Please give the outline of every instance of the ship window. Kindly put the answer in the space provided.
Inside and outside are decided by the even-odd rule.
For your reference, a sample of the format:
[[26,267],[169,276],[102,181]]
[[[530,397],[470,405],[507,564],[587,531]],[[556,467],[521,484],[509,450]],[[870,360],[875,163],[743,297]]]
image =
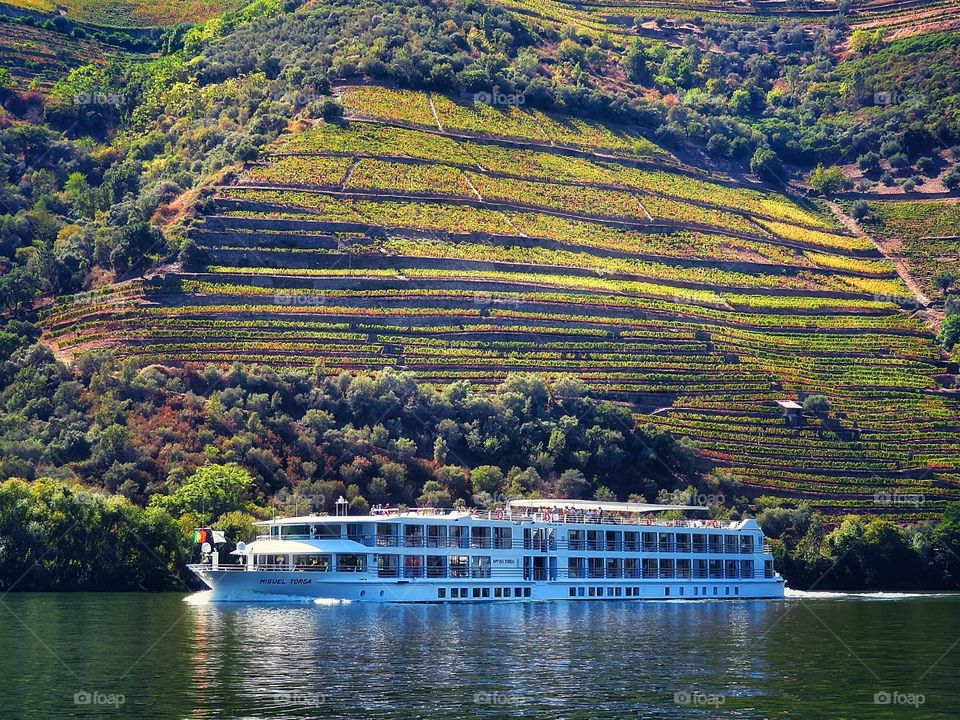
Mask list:
[[445,598],[446,596],[446,589],[444,588],[438,588],[437,593],[438,598]]
[[739,586],[738,586],[736,587],[735,588],[735,595],[739,596]]
[[583,537],[583,531],[579,530],[569,530],[568,532],[569,550],[580,550],[584,549],[585,545]]
[[364,565],[365,556],[356,554],[339,554],[337,557],[337,569],[341,572],[362,572],[365,570]]
[[595,589],[594,587],[590,587],[588,593],[590,597],[594,597],[595,595]]
[[524,588],[524,597],[531,597],[531,588],[527,587],[529,588]]
[[517,597],[521,597],[522,595],[522,590],[519,586],[514,589],[514,596]]
[[468,573],[468,569],[469,557],[465,556],[450,556],[448,559],[449,572],[451,577],[467,577]]
[[293,555],[293,563],[296,568],[300,570],[321,571],[325,572],[330,570],[330,565],[331,555],[302,554],[304,555]]
[[718,589],[715,585],[713,588],[713,594],[714,596],[718,595]]
[[730,594],[730,588],[728,585],[725,589],[725,593],[728,597]]
[[634,596],[639,596],[639,592],[640,588],[638,587],[634,587]]
[[483,598],[489,598],[490,596],[490,588],[485,587],[481,589],[481,594]]
[[403,528],[404,545],[408,547],[421,547],[425,545],[424,534],[424,526],[420,525],[404,525]]
[[576,588],[574,587],[570,587],[569,590],[569,597],[576,597]]
[[503,597],[507,598],[511,597],[511,589],[510,587],[506,587],[504,588],[503,589]]
[[471,569],[472,577],[491,577],[491,558],[488,556],[472,556]]
[[502,589],[498,587],[494,589],[494,597],[497,598],[501,598],[502,596]]
[[670,594],[670,588],[665,586],[664,591],[665,596],[669,596]]
[[473,588],[472,591],[473,598],[479,598],[480,596],[480,588]]
[[679,595],[682,596],[684,595],[685,588],[684,587],[680,587],[679,590]]
[[[322,538],[341,538],[341,525],[337,524],[327,525],[329,524],[318,524],[316,525],[310,525],[310,531],[311,537]],[[306,526],[292,526],[297,528],[304,527],[303,535],[307,533]]]
[[283,526],[281,532],[281,537],[294,537],[298,536],[302,537],[307,536],[310,532],[310,526],[303,524],[292,524]]

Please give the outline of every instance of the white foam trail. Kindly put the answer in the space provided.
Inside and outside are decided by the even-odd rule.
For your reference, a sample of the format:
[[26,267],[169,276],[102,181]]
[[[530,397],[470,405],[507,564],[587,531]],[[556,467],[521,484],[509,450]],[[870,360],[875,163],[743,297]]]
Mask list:
[[212,589],[196,593],[185,598],[185,602],[192,605],[202,605],[227,602],[238,603],[283,604],[341,604],[340,600],[327,599],[296,595],[259,593],[255,592],[221,593],[215,593]]
[[805,591],[795,590],[788,587],[784,590],[786,598],[809,599],[836,599],[875,600],[875,601],[913,599],[918,598],[927,599],[932,598],[957,597],[957,593],[929,592],[885,592],[881,591],[871,592],[847,592],[825,591]]

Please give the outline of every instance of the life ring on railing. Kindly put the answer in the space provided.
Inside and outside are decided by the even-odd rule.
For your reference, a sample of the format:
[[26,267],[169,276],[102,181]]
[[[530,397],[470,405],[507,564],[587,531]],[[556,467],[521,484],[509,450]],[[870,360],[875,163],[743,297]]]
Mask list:
[[550,514],[547,512],[543,512],[542,515],[542,519],[545,523],[550,521]]
[[504,512],[502,508],[496,510],[496,519],[499,520],[503,520],[505,516]]

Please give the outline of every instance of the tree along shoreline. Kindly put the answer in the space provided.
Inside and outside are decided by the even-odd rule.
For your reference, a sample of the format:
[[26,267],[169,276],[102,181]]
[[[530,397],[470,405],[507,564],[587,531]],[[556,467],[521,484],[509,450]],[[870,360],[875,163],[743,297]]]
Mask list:
[[[203,587],[185,567],[197,552],[191,529],[207,522],[225,530],[230,543],[252,539],[254,521],[270,512],[249,502],[254,479],[239,466],[210,465],[199,469],[175,494],[158,497],[145,509],[120,496],[112,496],[45,478],[34,481],[10,480],[0,483],[0,592],[85,591],[197,591]],[[766,508],[759,520],[773,540],[776,567],[793,590],[868,591],[960,591],[960,505],[953,505],[939,522],[903,528],[881,518],[849,517],[828,533],[819,516],[805,508]]]

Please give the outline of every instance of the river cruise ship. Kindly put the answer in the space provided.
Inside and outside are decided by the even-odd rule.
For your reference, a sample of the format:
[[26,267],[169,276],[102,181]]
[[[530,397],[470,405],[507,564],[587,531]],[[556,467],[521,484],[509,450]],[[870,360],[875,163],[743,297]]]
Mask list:
[[730,522],[694,519],[660,519],[654,513],[705,508],[641,504],[540,499],[511,501],[504,509],[477,511],[418,509],[401,512],[382,508],[364,516],[303,516],[258,522],[264,533],[248,544],[241,543],[225,558],[209,544],[203,544],[202,562],[189,566],[212,590],[212,599],[245,601],[317,598],[358,602],[459,602],[571,600],[755,599],[784,597],[784,580],[774,571],[772,554],[755,519]]

